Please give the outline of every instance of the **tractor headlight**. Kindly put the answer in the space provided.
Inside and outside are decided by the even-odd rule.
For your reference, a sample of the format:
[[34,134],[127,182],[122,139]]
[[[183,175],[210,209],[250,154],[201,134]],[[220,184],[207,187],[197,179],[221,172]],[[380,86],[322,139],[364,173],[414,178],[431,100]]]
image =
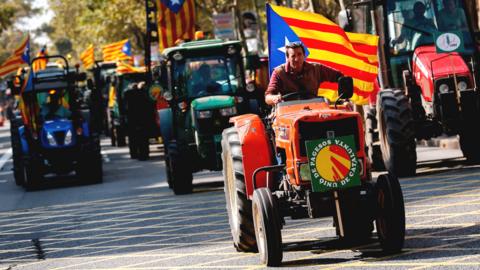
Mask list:
[[51,133],[47,132],[47,138],[48,142],[50,145],[51,146],[57,146],[57,143],[55,139]]
[[64,144],[67,145],[71,144],[72,142],[72,134],[71,130],[68,130],[65,136]]
[[304,181],[311,181],[311,175],[309,165],[308,163],[302,163],[304,164],[300,164],[299,168],[299,172],[301,180]]
[[439,88],[440,93],[443,94],[450,92],[448,91],[450,90],[448,85],[444,83],[440,85]]
[[212,116],[212,111],[208,110],[204,110],[202,111],[197,111],[196,114],[197,118],[200,119],[211,118]]
[[465,81],[461,81],[457,83],[457,86],[460,91],[463,91],[467,89],[467,83]]
[[225,108],[222,108],[219,110],[221,115],[224,116],[231,116],[236,114],[237,112],[236,108],[234,107],[229,107]]

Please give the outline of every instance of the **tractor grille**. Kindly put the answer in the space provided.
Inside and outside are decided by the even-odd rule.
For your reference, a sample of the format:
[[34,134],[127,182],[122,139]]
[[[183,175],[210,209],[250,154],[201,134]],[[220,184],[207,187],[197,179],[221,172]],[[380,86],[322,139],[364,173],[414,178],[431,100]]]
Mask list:
[[205,135],[221,134],[224,129],[230,126],[229,119],[232,116],[222,116],[218,110],[213,110],[211,118],[202,119],[198,119],[196,120],[198,124],[197,128],[199,132]]
[[58,145],[64,145],[65,137],[66,132],[64,131],[55,131],[57,132],[53,132],[53,135]]
[[305,141],[312,140],[327,138],[327,132],[333,131],[335,137],[339,137],[343,136],[354,135],[356,149],[358,152],[360,143],[359,138],[357,121],[356,117],[352,117],[344,119],[332,121],[320,122],[299,122],[300,146],[300,156],[306,156],[306,148]]

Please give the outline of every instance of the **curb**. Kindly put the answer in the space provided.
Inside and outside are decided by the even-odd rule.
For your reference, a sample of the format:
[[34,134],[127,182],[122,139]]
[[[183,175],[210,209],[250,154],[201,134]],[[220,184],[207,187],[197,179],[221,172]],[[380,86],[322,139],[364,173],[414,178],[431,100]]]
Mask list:
[[460,149],[460,146],[458,136],[454,136],[450,137],[443,137],[433,138],[429,140],[421,140],[417,142],[417,145],[420,146],[433,147],[437,147],[447,149]]

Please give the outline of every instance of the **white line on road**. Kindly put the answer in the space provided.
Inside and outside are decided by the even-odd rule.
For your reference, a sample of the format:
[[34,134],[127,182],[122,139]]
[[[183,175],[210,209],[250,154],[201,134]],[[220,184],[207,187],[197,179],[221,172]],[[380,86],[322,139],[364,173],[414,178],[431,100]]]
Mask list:
[[12,154],[12,150],[11,148],[7,150],[0,159],[0,170],[2,170],[6,162],[11,158]]
[[110,161],[110,160],[106,152],[105,151],[101,151],[101,154],[103,159],[105,163],[109,163]]
[[4,179],[2,179],[1,181],[0,179],[0,183],[6,183],[8,181]]

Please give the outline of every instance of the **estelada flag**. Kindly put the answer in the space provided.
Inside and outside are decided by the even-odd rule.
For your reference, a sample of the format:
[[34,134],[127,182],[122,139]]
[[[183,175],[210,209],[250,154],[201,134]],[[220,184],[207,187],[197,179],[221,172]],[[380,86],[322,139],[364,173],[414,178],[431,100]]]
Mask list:
[[94,52],[94,47],[92,43],[91,45],[89,45],[87,49],[81,53],[80,58],[85,69],[89,69],[94,65],[95,61]]
[[[301,41],[305,47],[306,61],[320,63],[335,69],[353,78],[354,86],[354,94],[351,100],[360,105],[368,103],[368,98],[374,89],[374,82],[377,78],[378,68],[378,61],[377,50],[379,37],[375,35],[346,32],[340,27],[320,14],[299,11],[294,9],[267,4],[267,19],[270,73],[276,67],[285,63],[285,45],[291,42]],[[318,95],[334,101],[338,96],[338,83],[324,82],[319,87]]]
[[194,0],[157,0],[157,10],[159,38],[159,47],[160,51],[166,48],[173,46],[177,40],[186,40],[194,38],[195,28]]
[[127,63],[119,61],[117,64],[116,72],[119,74],[132,73],[141,73],[146,72],[146,67],[137,67],[130,65]]
[[[46,58],[40,58],[38,59],[34,59],[32,64],[32,68],[34,72],[45,69],[47,65],[48,59]],[[46,57],[47,55],[47,47],[45,46],[43,46],[41,50],[37,53],[36,57]]]
[[0,66],[0,77],[3,77],[17,71],[21,67],[28,65],[30,61],[30,50],[29,35],[27,35],[22,41],[19,46],[15,49],[14,53]]
[[107,45],[102,48],[103,57],[103,61],[112,61],[127,60],[132,61],[131,45],[128,39],[127,39],[116,42]]

